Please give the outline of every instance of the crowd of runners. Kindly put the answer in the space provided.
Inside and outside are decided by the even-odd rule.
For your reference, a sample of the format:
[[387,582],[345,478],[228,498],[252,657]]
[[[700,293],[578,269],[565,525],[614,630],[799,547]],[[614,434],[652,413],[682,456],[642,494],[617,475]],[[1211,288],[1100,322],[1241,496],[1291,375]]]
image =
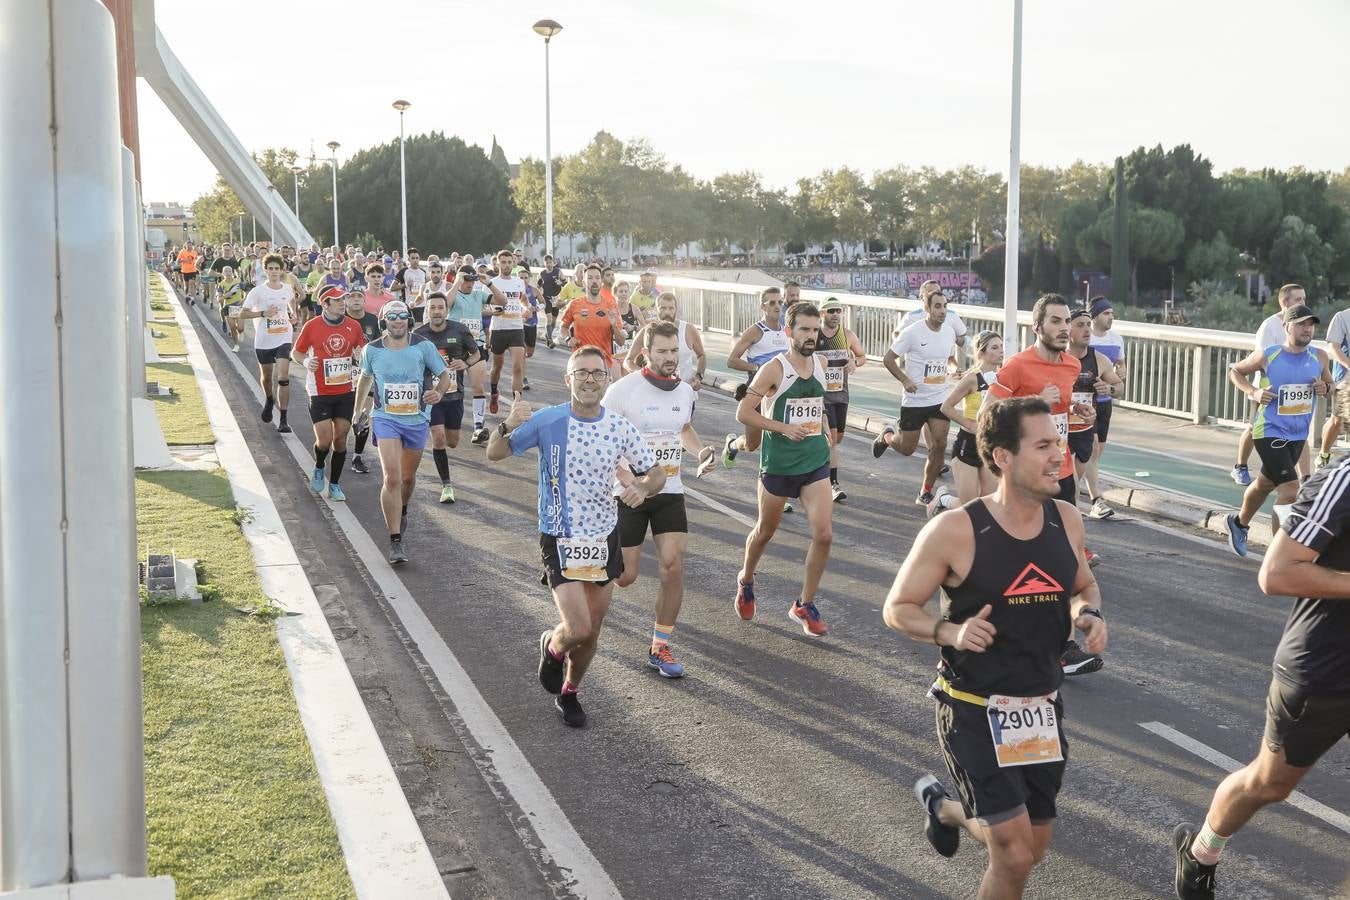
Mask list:
[[[741,430],[706,444],[693,424],[708,361],[698,329],[680,318],[676,295],[660,291],[650,270],[633,285],[598,263],[563,272],[550,257],[536,273],[512,250],[485,257],[363,254],[360,250],[226,247],[199,253],[190,243],[172,258],[171,275],[189,300],[219,308],[219,327],[235,348],[248,321],[265,400],[259,417],[287,433],[291,365],[303,370],[314,432],[311,491],[338,502],[350,441],[352,470],[368,473],[362,453],[373,440],[382,476],[380,499],[392,564],[407,564],[408,501],[428,442],[440,482],[440,503],[455,503],[447,451],[459,445],[466,414],[472,415],[471,441],[494,463],[535,452],[541,582],[551,590],[560,622],[538,637],[538,678],[567,726],[586,724],[579,693],[615,589],[635,583],[649,533],[659,565],[648,666],[667,679],[685,675],[671,647],[681,605],[689,527],[683,482],[686,453],[698,478],[747,454],[758,455],[757,519],[745,540],[731,605],[743,621],[757,616],[756,569],[784,516],[800,505],[811,534],[798,595],[784,613],[810,637],[829,634],[817,593],[830,556],[834,507],[845,500],[838,449],[846,429],[850,376],[869,360],[834,298],[813,305],[791,284],[762,291],[761,318],[737,337],[724,367],[746,375],[735,394]],[[1067,756],[1061,681],[1101,669],[1109,631],[1079,508],[1082,487],[1093,519],[1112,517],[1096,475],[1129,368],[1108,300],[1099,297],[1082,309],[1051,293],[1034,305],[1032,345],[1007,358],[998,332],[969,333],[936,283],[921,288],[921,309],[900,318],[882,364],[899,384],[903,413],[873,441],[873,455],[926,453],[916,497],[929,519],[904,558],[882,609],[885,624],[914,640],[937,646],[940,659],[932,686],[937,737],[955,795],[931,774],[914,784],[930,844],[945,857],[957,852],[962,831],[989,849],[981,898],[1019,897],[1050,842]],[[1248,486],[1241,511],[1228,517],[1229,545],[1244,556],[1252,517],[1271,492],[1276,494],[1275,536],[1259,570],[1262,591],[1298,597],[1276,653],[1260,753],[1219,785],[1203,823],[1178,825],[1173,835],[1176,895],[1184,900],[1215,897],[1217,866],[1228,841],[1263,806],[1286,798],[1322,754],[1350,732],[1350,466],[1323,453],[1311,476],[1306,441],[1319,398],[1334,395],[1323,446],[1331,448],[1350,405],[1350,318],[1329,323],[1330,352],[1311,346],[1319,321],[1296,284],[1279,290],[1280,312],[1264,325],[1252,353],[1228,373],[1255,409],[1232,477]],[[570,402],[535,409],[526,368],[541,339],[569,351],[563,380]],[[1255,480],[1245,466],[1251,448],[1262,462]],[[968,340],[972,365],[957,366]],[[939,482],[950,470],[955,492]]]

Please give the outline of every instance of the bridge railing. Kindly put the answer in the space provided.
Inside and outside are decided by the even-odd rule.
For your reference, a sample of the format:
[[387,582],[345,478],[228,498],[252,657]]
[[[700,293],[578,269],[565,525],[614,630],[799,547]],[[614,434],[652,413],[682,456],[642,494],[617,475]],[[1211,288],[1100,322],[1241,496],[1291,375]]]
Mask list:
[[[1227,378],[1228,368],[1254,350],[1254,335],[1177,326],[1155,325],[1117,320],[1113,329],[1123,338],[1129,371],[1121,406],[1201,423],[1242,424],[1250,413],[1250,402]],[[659,277],[657,285],[679,297],[681,317],[707,332],[738,334],[759,318],[760,286],[675,277]],[[845,306],[845,322],[858,336],[870,358],[879,360],[890,346],[898,314],[920,307],[918,299],[886,298],[830,291],[802,290],[803,299],[819,303],[832,296]],[[1002,307],[953,304],[950,308],[968,322],[973,333],[986,328],[1003,333]],[[1021,348],[1031,343],[1030,311],[1018,312]],[[638,276],[622,272],[617,278],[636,283]]]

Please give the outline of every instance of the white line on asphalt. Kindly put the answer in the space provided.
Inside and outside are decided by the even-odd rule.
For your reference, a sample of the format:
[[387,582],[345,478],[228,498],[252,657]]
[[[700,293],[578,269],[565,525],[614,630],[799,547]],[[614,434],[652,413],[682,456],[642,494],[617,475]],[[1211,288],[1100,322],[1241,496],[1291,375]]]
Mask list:
[[[1171,527],[1152,522],[1135,515],[1136,516],[1112,517],[1121,523],[1131,523],[1173,537],[1177,537],[1193,543],[1223,552],[1227,549],[1222,537],[1216,534],[1215,539],[1211,540]],[[1263,559],[1263,554],[1250,548],[1245,559],[1253,561],[1259,565]]]
[[711,508],[725,514],[749,528],[754,528],[756,524],[755,520],[729,507],[717,500],[697,490],[685,485],[684,489],[685,493],[699,500]]
[[[1156,722],[1137,723],[1143,728],[1165,739],[1183,749],[1230,773],[1244,767],[1242,763],[1162,723]],[[1350,834],[1350,817],[1295,790],[1288,796],[1287,803],[1345,832]]]
[[[621,898],[621,894],[599,861],[594,856],[445,641],[346,503],[326,501],[356,552],[389,601],[394,613],[453,704],[476,743],[485,751],[486,761],[478,764],[488,767],[527,819],[543,848],[535,848],[546,863],[551,863],[570,875],[567,884],[555,886],[585,898]],[[242,377],[256,401],[262,403],[262,391],[257,379],[230,348],[203,308],[198,310],[208,330]],[[313,453],[294,434],[282,436],[304,476],[312,474]],[[489,788],[496,787],[489,778]]]

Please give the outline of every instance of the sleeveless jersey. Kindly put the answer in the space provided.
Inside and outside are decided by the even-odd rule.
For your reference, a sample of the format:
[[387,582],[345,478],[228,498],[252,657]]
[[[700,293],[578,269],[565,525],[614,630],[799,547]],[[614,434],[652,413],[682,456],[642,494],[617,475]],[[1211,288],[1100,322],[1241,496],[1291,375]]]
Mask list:
[[[967,395],[963,400],[962,414],[970,420],[975,421],[982,406],[990,383],[997,381],[996,373],[985,373],[976,371],[977,379],[976,390]],[[960,431],[967,431],[963,427]]]
[[[1095,384],[1099,377],[1097,351],[1090,348],[1085,356],[1079,358],[1080,370],[1073,384],[1071,400],[1071,404],[1092,404],[1095,399]],[[1070,433],[1083,431],[1095,426],[1090,425],[1079,416],[1073,413],[1071,408],[1068,421],[1068,429]]]
[[801,441],[795,442],[782,435],[765,430],[761,450],[761,473],[777,475],[790,475],[810,473],[829,463],[829,443],[821,424],[825,403],[824,370],[818,358],[812,354],[813,374],[806,378],[800,377],[785,355],[774,357],[782,368],[777,393],[761,402],[761,412],[765,417],[787,424],[804,424],[812,433]]
[[950,646],[942,647],[940,671],[953,687],[978,695],[1041,696],[1055,691],[1064,679],[1060,655],[1071,625],[1070,600],[1079,565],[1077,554],[1067,538],[1056,501],[1048,500],[1043,506],[1044,520],[1040,534],[1029,540],[1019,540],[1002,529],[981,498],[962,506],[971,519],[976,548],[969,574],[958,587],[942,587],[942,619],[961,624],[988,604],[993,607],[989,620],[997,630],[997,639],[984,653],[962,652]]
[[1254,439],[1280,439],[1296,441],[1306,440],[1317,399],[1312,385],[1321,377],[1321,361],[1311,347],[1302,352],[1291,353],[1280,344],[1265,349],[1265,370],[1259,385],[1276,396],[1270,404],[1257,406],[1252,431]]
[[822,327],[819,332],[815,354],[825,367],[826,402],[833,404],[845,404],[849,402],[848,390],[847,365],[852,356],[852,351],[848,348],[847,329],[841,324],[833,336],[826,335]]
[[686,382],[691,382],[697,371],[695,364],[695,355],[687,340],[687,330],[690,324],[682,320],[677,321],[679,348],[678,369],[679,378]]
[[748,362],[756,366],[761,366],[769,360],[787,351],[789,344],[787,336],[782,329],[771,329],[763,320],[754,324],[761,332],[759,339],[747,350],[745,355]]

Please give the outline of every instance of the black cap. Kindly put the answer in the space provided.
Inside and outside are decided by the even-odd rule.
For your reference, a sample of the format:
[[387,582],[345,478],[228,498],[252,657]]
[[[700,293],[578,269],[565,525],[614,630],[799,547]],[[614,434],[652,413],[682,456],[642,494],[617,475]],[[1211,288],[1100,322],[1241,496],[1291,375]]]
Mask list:
[[459,274],[473,275],[477,275],[475,268],[471,265],[461,265],[457,270]]
[[1311,308],[1306,305],[1301,304],[1285,310],[1283,314],[1283,320],[1285,324],[1296,323],[1310,320],[1315,324],[1320,324],[1320,320],[1316,315]]

